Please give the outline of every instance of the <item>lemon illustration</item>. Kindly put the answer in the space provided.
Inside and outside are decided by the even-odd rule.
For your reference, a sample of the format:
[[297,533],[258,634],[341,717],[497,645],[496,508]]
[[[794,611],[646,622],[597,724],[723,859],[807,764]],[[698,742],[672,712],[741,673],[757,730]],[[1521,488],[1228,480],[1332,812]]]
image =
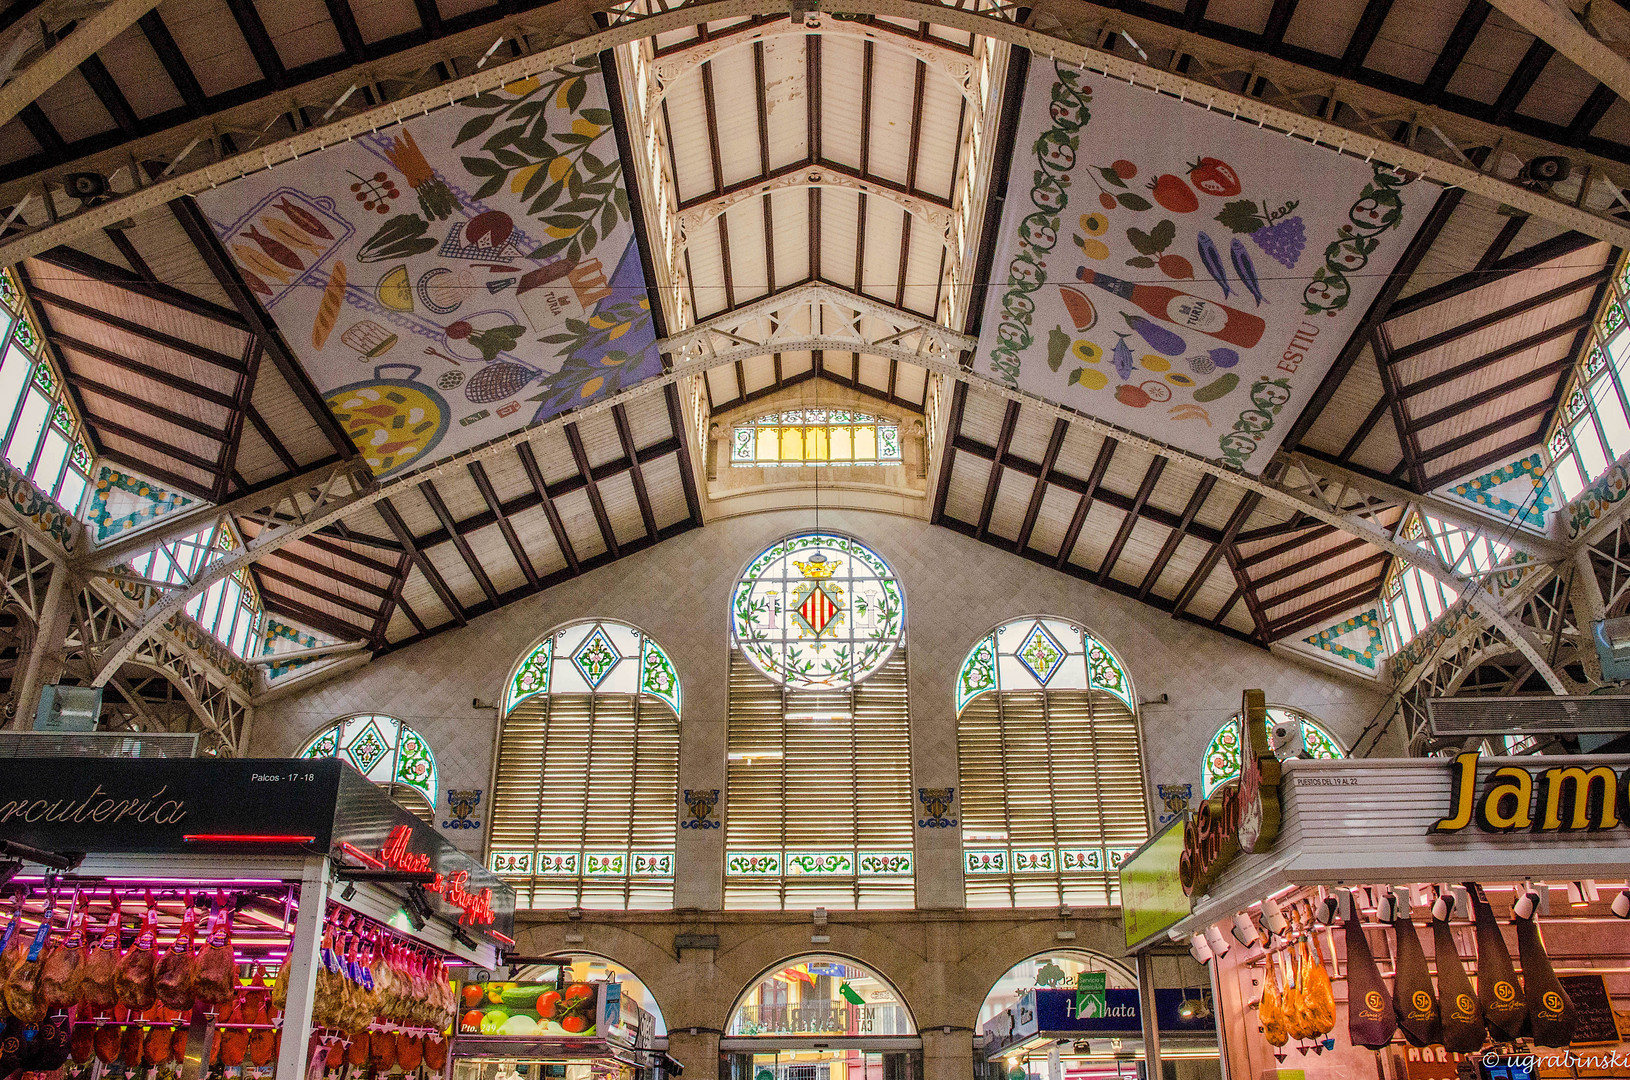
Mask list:
[[414,297],[406,264],[397,266],[386,273],[379,281],[376,287],[376,296],[380,303],[390,309],[403,312],[412,312],[414,308]]

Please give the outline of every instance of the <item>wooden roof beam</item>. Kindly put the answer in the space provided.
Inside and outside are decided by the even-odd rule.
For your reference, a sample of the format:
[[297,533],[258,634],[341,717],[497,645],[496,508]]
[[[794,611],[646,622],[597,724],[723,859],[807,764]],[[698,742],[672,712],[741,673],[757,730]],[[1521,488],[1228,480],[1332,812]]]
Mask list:
[[527,555],[512,524],[504,511],[482,463],[476,460],[468,465],[471,476],[490,511],[494,516],[514,559],[531,586],[538,587],[538,576],[530,559]]
[[652,506],[625,409],[621,404],[612,409],[613,421],[624,453],[630,464],[630,474],[637,502],[648,539],[655,543],[658,530]]
[[485,571],[462,532],[457,529],[454,520],[445,503],[431,480],[424,480],[418,487],[438,520],[489,602],[496,605],[498,601],[498,595]]
[[379,499],[375,507],[422,574],[444,607],[460,626],[467,625],[467,617],[462,606],[437,569],[420,548],[388,497]]
[[1103,478],[1119,444],[1115,438],[1105,438],[1082,490],[1078,504],[1067,527],[1054,561],[1054,569],[1061,569],[1068,564],[1079,537],[1094,498],[1098,492]]
[[540,506],[543,510],[558,548],[565,560],[568,570],[574,575],[581,572],[580,563],[563,525],[563,521],[544,481],[530,443],[522,443],[515,448]]
[[1150,565],[1140,586],[1137,597],[1140,601],[1146,599],[1165,570],[1181,541],[1187,534],[1197,514],[1215,486],[1216,477],[1209,474],[1203,477],[1192,493],[1177,526],[1171,529],[1166,540]]
[[569,422],[563,429],[574,461],[581,477],[585,480],[586,492],[606,549],[612,553],[613,558],[620,557],[620,548],[588,460],[577,424]]
[[1061,417],[1055,419],[1055,423],[1039,469],[1036,483],[1015,541],[1016,550],[1023,551],[1029,546],[1029,540],[1039,516],[1039,512],[1047,489],[1047,477],[1053,470],[1069,427],[1067,420]]
[[[1010,400],[1007,404],[998,437],[998,442],[991,457],[991,464],[974,539],[983,539],[990,522],[1003,470],[1003,459],[1008,452],[1020,411],[1020,404],[1015,400]],[[1044,484],[1047,478],[1044,473],[1038,476],[1038,484]]]

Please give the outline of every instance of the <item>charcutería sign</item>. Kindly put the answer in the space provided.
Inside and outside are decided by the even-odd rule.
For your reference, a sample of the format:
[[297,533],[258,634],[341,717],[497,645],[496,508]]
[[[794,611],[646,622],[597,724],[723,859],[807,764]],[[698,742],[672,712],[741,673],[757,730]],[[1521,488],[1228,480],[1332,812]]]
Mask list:
[[187,814],[185,800],[165,797],[168,790],[167,784],[145,798],[122,798],[106,795],[99,783],[88,796],[77,802],[72,799],[23,798],[0,802],[0,825],[14,821],[82,824],[88,822],[114,824],[129,820],[137,824],[167,825],[180,822]]
[[1281,765],[1267,740],[1265,695],[1259,690],[1245,690],[1240,714],[1241,776],[1201,803],[1184,824],[1184,850],[1180,858],[1179,873],[1184,892],[1191,896],[1203,892],[1237,854],[1262,852],[1270,849],[1279,832],[1281,810],[1279,792]]
[[1472,751],[1458,755],[1451,767],[1450,811],[1430,827],[1429,833],[1453,833],[1474,824],[1484,832],[1572,832],[1611,829],[1630,820],[1630,770],[1622,778],[1609,766],[1560,765],[1539,770],[1509,764],[1490,771],[1478,791],[1477,774],[1480,752]]

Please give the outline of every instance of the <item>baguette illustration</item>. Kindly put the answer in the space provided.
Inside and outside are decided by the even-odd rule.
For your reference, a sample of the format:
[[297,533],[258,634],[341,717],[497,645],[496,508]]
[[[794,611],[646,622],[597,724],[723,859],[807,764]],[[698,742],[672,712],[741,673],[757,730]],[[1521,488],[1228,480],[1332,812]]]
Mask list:
[[312,340],[315,347],[322,348],[336,323],[342,304],[346,286],[347,276],[344,263],[336,261],[320,302],[319,309],[313,323]]

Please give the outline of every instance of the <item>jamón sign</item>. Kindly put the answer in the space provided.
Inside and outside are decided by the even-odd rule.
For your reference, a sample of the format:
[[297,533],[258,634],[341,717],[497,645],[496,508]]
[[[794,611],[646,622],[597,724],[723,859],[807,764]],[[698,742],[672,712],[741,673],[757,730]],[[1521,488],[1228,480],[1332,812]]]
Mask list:
[[1267,738],[1265,694],[1260,690],[1246,690],[1240,711],[1241,745],[1245,748],[1239,780],[1223,786],[1187,819],[1184,829],[1184,846],[1179,869],[1182,886],[1187,895],[1202,894],[1237,854],[1269,851],[1278,835],[1281,816],[1279,788],[1282,767]]

